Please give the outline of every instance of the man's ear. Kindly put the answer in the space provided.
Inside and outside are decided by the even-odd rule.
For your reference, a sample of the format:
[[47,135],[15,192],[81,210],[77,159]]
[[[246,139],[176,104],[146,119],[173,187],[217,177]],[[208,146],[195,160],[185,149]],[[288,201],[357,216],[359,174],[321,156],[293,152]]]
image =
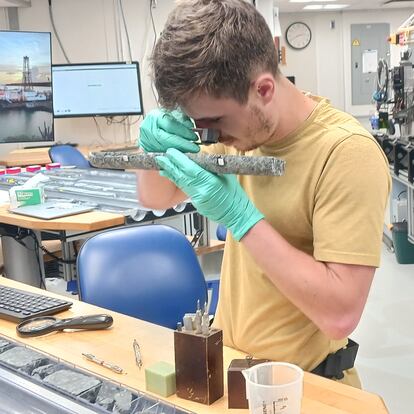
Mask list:
[[259,100],[265,105],[272,101],[273,97],[275,93],[276,83],[275,79],[269,74],[265,73],[257,77],[255,81],[253,82],[252,86],[255,97]]

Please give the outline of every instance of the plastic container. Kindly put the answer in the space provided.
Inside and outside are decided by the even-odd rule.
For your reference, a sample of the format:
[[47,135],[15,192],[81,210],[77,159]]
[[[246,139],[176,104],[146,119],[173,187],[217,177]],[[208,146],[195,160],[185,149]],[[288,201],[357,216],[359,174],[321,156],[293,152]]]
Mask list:
[[46,165],[46,170],[52,170],[50,169],[60,168],[61,166],[61,164],[59,163],[50,163]]
[[414,245],[408,241],[408,227],[407,222],[398,222],[392,224],[392,236],[394,247],[396,259],[399,264],[414,264]]
[[40,170],[41,170],[41,166],[39,165],[30,165],[32,166],[27,166],[26,169],[27,172],[36,172]]
[[246,396],[249,402],[249,409],[251,414],[264,414],[268,413],[281,414],[300,414],[303,394],[303,370],[299,367],[292,364],[281,362],[266,362],[242,371],[246,381]]
[[6,174],[17,174],[21,172],[21,167],[9,167],[11,168],[6,168]]

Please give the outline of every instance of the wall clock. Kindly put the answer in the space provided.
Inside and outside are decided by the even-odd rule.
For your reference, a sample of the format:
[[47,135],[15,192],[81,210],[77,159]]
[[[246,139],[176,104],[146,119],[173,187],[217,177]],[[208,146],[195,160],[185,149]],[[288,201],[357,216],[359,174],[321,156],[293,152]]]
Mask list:
[[286,30],[285,34],[286,40],[289,46],[294,49],[299,50],[306,48],[310,43],[312,36],[311,30],[308,25],[302,22],[295,22],[290,24]]

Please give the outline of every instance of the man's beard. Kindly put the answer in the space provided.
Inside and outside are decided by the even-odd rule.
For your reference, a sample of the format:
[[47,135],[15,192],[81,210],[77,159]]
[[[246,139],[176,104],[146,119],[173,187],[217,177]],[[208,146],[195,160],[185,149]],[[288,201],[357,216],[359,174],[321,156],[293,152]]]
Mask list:
[[[251,151],[256,149],[270,140],[272,135],[272,126],[271,122],[267,119],[261,110],[255,105],[250,105],[249,111],[251,116],[251,120],[247,129],[246,136],[249,140],[243,140],[243,141],[235,139],[235,142],[233,146],[237,149],[244,151]],[[243,147],[239,147],[237,143],[243,144]]]

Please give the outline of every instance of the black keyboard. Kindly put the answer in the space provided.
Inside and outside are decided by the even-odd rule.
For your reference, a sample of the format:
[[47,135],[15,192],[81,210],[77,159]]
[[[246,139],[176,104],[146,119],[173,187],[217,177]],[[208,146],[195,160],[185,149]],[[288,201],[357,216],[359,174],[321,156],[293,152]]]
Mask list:
[[0,286],[0,319],[4,319],[16,322],[20,322],[33,317],[47,315],[51,315],[66,310],[72,306],[72,302],[40,294],[33,293],[9,287]]

